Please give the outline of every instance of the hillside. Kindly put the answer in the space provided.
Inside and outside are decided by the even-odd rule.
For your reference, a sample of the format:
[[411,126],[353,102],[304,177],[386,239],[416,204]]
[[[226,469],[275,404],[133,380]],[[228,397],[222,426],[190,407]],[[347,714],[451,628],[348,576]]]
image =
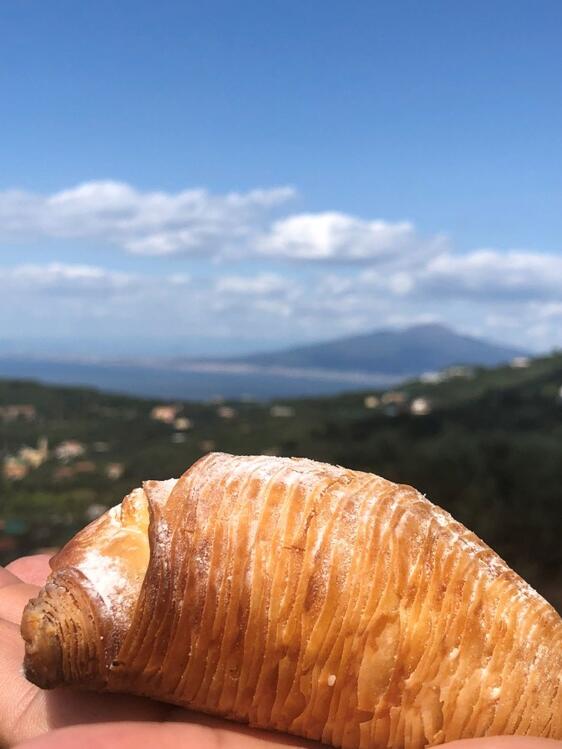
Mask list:
[[489,366],[507,362],[522,353],[514,348],[492,343],[473,337],[459,334],[444,325],[428,324],[415,326],[400,330],[382,330],[328,342],[293,348],[278,352],[245,357],[242,361],[263,366],[293,367],[365,372],[392,375],[412,376],[457,364]]
[[[4,561],[27,550],[61,544],[70,534],[105,507],[115,503],[142,479],[175,477],[204,452],[215,449],[233,452],[305,456],[375,472],[397,481],[414,485],[476,532],[556,605],[562,608],[562,400],[562,355],[533,360],[528,366],[479,369],[456,368],[425,381],[415,380],[396,391],[345,394],[339,397],[278,401],[268,404],[237,402],[206,404],[179,402],[155,411],[162,402],[106,394],[87,389],[54,387],[19,381],[0,381],[0,444],[5,472],[25,474],[0,480],[0,554]],[[32,453],[21,452],[23,445],[38,446]],[[8,406],[28,406],[15,414]]]

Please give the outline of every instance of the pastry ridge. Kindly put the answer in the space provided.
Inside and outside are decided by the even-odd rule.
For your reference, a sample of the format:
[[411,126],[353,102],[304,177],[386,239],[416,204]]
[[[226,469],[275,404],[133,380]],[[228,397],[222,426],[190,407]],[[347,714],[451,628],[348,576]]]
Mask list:
[[[562,739],[562,621],[556,612],[480,539],[414,489],[370,474],[304,459],[209,453],[176,480],[147,482],[79,534],[53,559],[51,580],[25,611],[21,629],[26,643],[25,673],[42,686],[72,683],[101,690],[132,692],[269,729],[282,731],[350,749],[389,747],[412,749],[464,737],[516,734]],[[76,627],[78,599],[86,598],[94,619]]]

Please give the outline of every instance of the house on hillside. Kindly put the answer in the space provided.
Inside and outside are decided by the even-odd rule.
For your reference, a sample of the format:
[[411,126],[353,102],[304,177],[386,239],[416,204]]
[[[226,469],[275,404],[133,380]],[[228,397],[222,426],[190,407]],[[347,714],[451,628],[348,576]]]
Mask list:
[[107,477],[111,480],[117,480],[121,478],[124,472],[124,467],[123,463],[114,462],[107,465],[105,471]]
[[422,374],[419,378],[422,383],[427,384],[438,384],[442,382],[445,378],[444,373],[440,372],[429,371]]
[[386,405],[392,404],[398,406],[404,405],[406,401],[406,394],[402,391],[388,391],[383,394],[381,398],[381,404]]
[[11,404],[9,405],[0,406],[0,420],[7,422],[21,418],[31,422],[36,419],[36,408],[31,404]]
[[402,391],[387,391],[382,395],[380,400],[382,406],[383,414],[388,417],[395,417],[408,411],[408,403],[406,393]]
[[81,443],[75,440],[68,440],[60,443],[54,450],[55,455],[58,460],[64,462],[80,457],[85,453],[85,446]]
[[18,456],[19,460],[31,468],[36,469],[44,463],[48,457],[48,441],[46,437],[41,437],[38,442],[37,447],[33,448],[28,446],[23,446],[18,452]]
[[174,422],[174,428],[178,431],[186,431],[192,428],[193,425],[191,420],[186,417],[177,417]]
[[273,405],[270,409],[270,416],[277,418],[289,418],[293,417],[295,413],[294,408],[289,406],[281,405]]
[[150,413],[150,418],[157,421],[167,424],[173,424],[173,423],[182,407],[174,404],[164,404],[153,407]]
[[26,477],[29,471],[29,467],[18,458],[13,456],[7,456],[3,462],[3,475],[6,480],[11,481],[19,481]]
[[522,369],[530,367],[531,362],[530,358],[525,356],[518,356],[511,360],[510,367],[517,369]]
[[364,398],[364,407],[367,409],[374,409],[378,407],[380,403],[380,399],[374,395],[369,395]]
[[230,419],[234,418],[237,414],[236,410],[229,406],[222,406],[217,409],[217,413],[220,418],[226,419]]
[[431,404],[428,398],[422,397],[416,397],[410,404],[410,414],[417,416],[424,416],[430,414],[432,409]]
[[442,374],[444,380],[448,379],[457,378],[463,378],[470,379],[475,376],[475,371],[473,367],[463,366],[451,366],[444,370]]

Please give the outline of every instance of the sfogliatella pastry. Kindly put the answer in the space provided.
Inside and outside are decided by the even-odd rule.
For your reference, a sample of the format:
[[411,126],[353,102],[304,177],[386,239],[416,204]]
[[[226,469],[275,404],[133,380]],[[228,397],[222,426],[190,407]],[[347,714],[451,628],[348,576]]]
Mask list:
[[202,458],[178,480],[148,481],[71,540],[52,560],[52,575],[38,596],[28,604],[22,620],[27,678],[45,688],[71,684],[95,690],[144,695],[264,728],[287,732],[348,749],[390,747],[413,749],[458,738],[512,734],[562,739],[562,619],[482,541],[415,490],[372,475],[302,459],[233,456],[215,453]]

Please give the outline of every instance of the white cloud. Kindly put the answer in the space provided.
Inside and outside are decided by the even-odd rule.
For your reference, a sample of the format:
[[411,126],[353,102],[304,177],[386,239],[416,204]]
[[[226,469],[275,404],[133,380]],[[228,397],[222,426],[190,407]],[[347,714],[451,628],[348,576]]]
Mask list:
[[261,237],[256,244],[256,251],[266,256],[296,260],[395,263],[403,262],[405,258],[423,257],[443,249],[445,237],[437,236],[427,240],[420,237],[410,222],[391,223],[379,220],[368,221],[339,212],[319,213],[306,213],[290,216],[274,222],[269,232]]
[[458,328],[537,349],[561,344],[562,299],[532,300],[503,297],[500,306],[496,302],[490,285],[490,298],[472,296],[457,285],[455,294],[441,294],[420,285],[414,292],[404,291],[398,274],[354,271],[344,274],[320,270],[307,276],[268,272],[247,275],[230,273],[212,274],[195,278],[179,273],[151,275],[110,270],[91,265],[48,263],[43,265],[25,264],[0,270],[3,294],[0,298],[0,311],[4,332],[54,331],[81,340],[83,335],[96,336],[101,340],[142,335],[157,341],[164,337],[230,338],[267,341],[270,346],[275,346],[275,341],[324,339],[388,326],[413,324],[422,320],[440,320]]
[[558,326],[562,320],[562,301],[558,302],[532,303],[530,307],[536,319],[542,322],[557,322]]
[[260,313],[266,311],[265,321],[289,321],[296,333],[321,338],[349,334],[387,326],[415,324],[421,321],[441,321],[463,330],[534,349],[560,343],[562,339],[557,330],[562,313],[562,280],[560,274],[562,259],[537,253],[483,253],[478,251],[466,255],[440,254],[437,259],[430,258],[421,263],[417,259],[410,270],[387,268],[351,269],[345,274],[320,269],[307,277],[262,273],[255,276],[224,276],[218,279],[208,293],[209,303],[234,316],[232,320],[245,316],[249,326],[257,329]]
[[243,276],[235,275],[218,277],[214,285],[214,289],[217,294],[231,294],[236,296],[249,297],[264,296],[284,294],[295,288],[295,283],[287,277],[272,273],[262,273],[252,276]]
[[[1,289],[0,314],[14,329],[29,316],[46,327],[64,319],[66,328],[91,325],[91,320],[108,319],[107,336],[116,328],[132,326],[158,334],[158,329],[211,337],[220,334],[271,339],[323,338],[421,319],[439,319],[466,330],[487,330],[489,335],[520,342],[562,343],[562,256],[533,251],[485,249],[459,254],[442,234],[423,236],[412,223],[365,219],[340,212],[288,213],[285,203],[296,193],[289,187],[211,195],[206,189],[171,192],[141,191],[118,181],[95,181],[45,196],[23,191],[0,192],[0,243],[46,239],[66,240],[72,252],[82,239],[119,247],[129,253],[151,255],[197,255],[224,261],[218,266],[195,264],[205,274],[193,281],[176,263],[152,260],[149,267],[161,269],[153,276],[140,272],[149,261],[122,257],[122,267],[137,270],[112,270],[93,264],[52,262],[23,264],[0,270]],[[247,260],[234,271],[233,260]],[[256,267],[260,272],[243,272]]]
[[442,254],[430,260],[418,277],[418,288],[427,293],[437,293],[443,295],[495,301],[540,299],[545,297],[562,299],[562,257],[537,253],[515,251],[501,252],[494,250],[479,250],[464,255]]
[[44,291],[52,291],[57,292],[70,291],[78,295],[88,290],[101,291],[109,291],[130,288],[139,280],[135,276],[127,273],[111,271],[96,266],[67,264],[53,262],[44,265],[34,264],[25,264],[9,268],[0,269],[0,279],[5,293],[11,290],[20,293],[35,294]]
[[19,190],[0,192],[0,242],[46,238],[81,240],[94,239],[102,243],[115,245],[131,253],[143,255],[203,254],[221,257],[243,256],[315,263],[335,262],[403,265],[432,256],[445,249],[446,241],[442,234],[423,238],[410,222],[389,222],[381,220],[367,220],[339,212],[289,214],[271,222],[273,209],[277,210],[296,195],[292,187],[280,187],[222,194],[212,194],[202,189],[185,190],[175,193],[138,190],[125,183],[113,181],[91,181],[47,196]]
[[46,196],[20,191],[7,191],[0,194],[0,241],[26,240],[41,237],[75,239],[95,239],[119,246],[133,253],[153,255],[162,255],[183,252],[223,252],[250,239],[263,224],[271,209],[294,197],[294,190],[289,187],[214,195],[204,190],[187,190],[175,193],[155,192],[141,192],[124,183],[109,181],[95,181]]

